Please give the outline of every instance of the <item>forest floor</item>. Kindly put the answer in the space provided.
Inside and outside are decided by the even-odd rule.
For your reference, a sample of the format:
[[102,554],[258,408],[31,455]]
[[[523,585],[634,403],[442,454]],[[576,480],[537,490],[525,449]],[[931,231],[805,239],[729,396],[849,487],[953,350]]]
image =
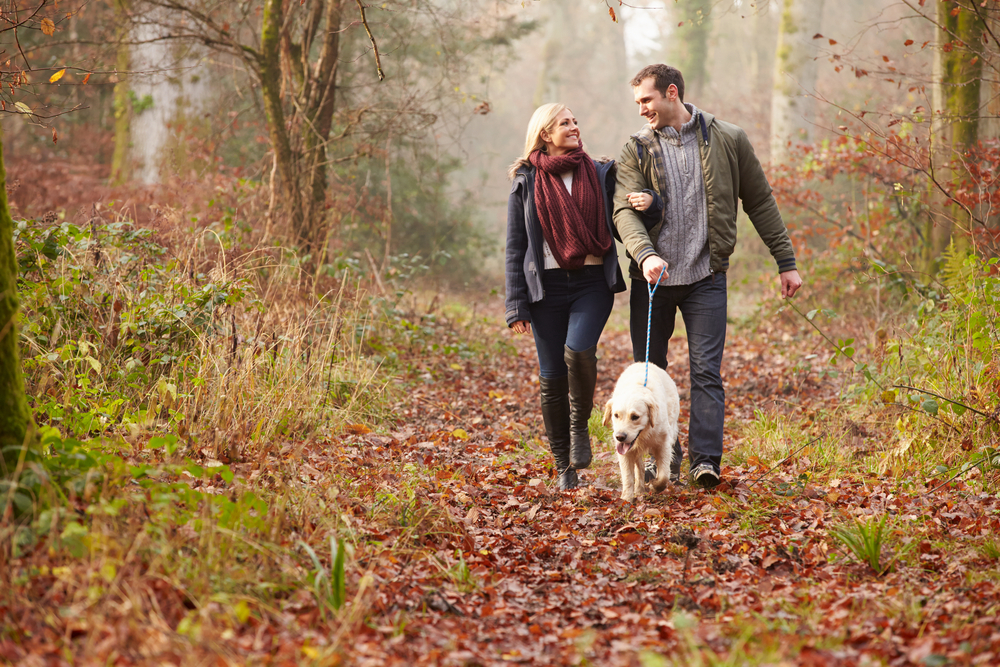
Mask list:
[[[64,664],[631,665],[910,665],[997,664],[1000,660],[1000,593],[995,536],[1000,534],[1000,501],[979,482],[877,475],[865,461],[883,446],[895,413],[861,423],[837,419],[839,384],[801,366],[818,341],[762,326],[752,333],[731,332],[724,363],[728,421],[722,485],[709,492],[681,484],[630,505],[620,500],[617,462],[609,445],[600,443],[582,489],[559,493],[541,434],[534,352],[529,335],[515,338],[511,354],[457,360],[454,355],[416,355],[401,385],[394,424],[374,430],[359,423],[335,439],[275,449],[267,466],[328,499],[340,516],[333,518],[354,545],[346,569],[347,602],[335,614],[318,602],[318,592],[304,588],[279,595],[269,603],[227,607],[222,596],[192,602],[176,578],[136,574],[130,591],[92,594],[89,608],[83,584],[76,594],[78,613],[58,593],[62,579],[94,577],[65,565],[61,574],[43,568],[41,550],[10,563],[11,571],[36,573],[15,583],[25,604],[0,610],[19,630],[0,637],[0,657],[22,665]],[[831,532],[882,514],[891,518],[876,554],[881,574],[848,553]],[[601,343],[596,404],[603,405],[631,355],[627,332],[608,331]],[[686,442],[688,375],[684,338],[670,347],[670,371],[682,394],[682,442]],[[267,470],[234,464],[235,484],[263,485]],[[320,528],[305,518],[275,543],[291,545]],[[779,414],[802,429],[782,437],[768,416]],[[132,607],[146,598],[154,610],[139,618]],[[120,579],[131,555],[119,563]]]
[[[730,337],[723,367],[727,386],[727,447],[741,450],[740,465],[724,460],[723,484],[711,492],[679,485],[630,506],[619,499],[618,467],[610,445],[598,444],[594,466],[583,473],[585,488],[570,492],[554,491],[551,459],[541,446],[521,447],[541,433],[534,352],[529,335],[516,339],[517,356],[480,365],[443,366],[428,358],[421,385],[398,407],[399,429],[386,435],[345,435],[343,448],[367,474],[358,484],[403,483],[451,517],[452,535],[436,546],[439,558],[419,562],[392,554],[390,545],[409,536],[405,528],[366,537],[387,549],[362,563],[376,580],[369,621],[343,650],[349,664],[595,664],[599,665],[714,664],[890,665],[995,664],[1000,661],[999,598],[997,562],[959,545],[977,544],[1000,531],[1000,505],[996,497],[960,483],[930,493],[937,482],[925,479],[909,485],[863,472],[860,464],[838,468],[817,463],[824,455],[798,441],[787,443],[797,453],[770,473],[754,455],[754,441],[734,442],[754,415],[781,412],[808,423],[814,415],[837,410],[837,384],[792,369],[817,342],[767,330]],[[885,544],[880,562],[906,555],[882,576],[838,549],[828,530],[885,511],[898,531]],[[607,333],[602,343],[597,405],[609,398],[616,377],[632,358],[627,332]],[[682,440],[686,442],[688,372],[685,340],[670,348],[670,371],[682,393]],[[851,451],[846,460],[858,462],[871,451],[874,429],[850,423],[837,446]],[[401,464],[420,470],[414,479],[392,477]],[[320,445],[309,455],[314,465],[332,453]]]

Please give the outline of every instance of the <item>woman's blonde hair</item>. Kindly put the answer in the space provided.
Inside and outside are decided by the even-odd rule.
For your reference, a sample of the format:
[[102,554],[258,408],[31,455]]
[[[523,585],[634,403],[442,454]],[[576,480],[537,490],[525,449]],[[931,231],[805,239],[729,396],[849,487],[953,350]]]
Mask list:
[[556,118],[559,114],[568,109],[566,105],[559,103],[550,103],[538,107],[534,112],[528,124],[523,154],[508,168],[508,178],[513,179],[518,169],[523,165],[529,165],[528,157],[533,152],[544,147],[545,143],[540,136],[543,131],[551,132],[554,126]]

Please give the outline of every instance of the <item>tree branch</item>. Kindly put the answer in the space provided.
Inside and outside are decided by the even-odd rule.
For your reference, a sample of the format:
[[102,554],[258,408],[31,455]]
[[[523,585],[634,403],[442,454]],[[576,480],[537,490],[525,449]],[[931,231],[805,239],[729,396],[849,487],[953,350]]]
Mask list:
[[381,65],[380,58],[380,54],[374,37],[368,24],[365,12],[365,5],[359,0],[355,0],[358,6],[360,11],[362,23],[371,42],[374,53],[377,71],[379,80],[383,81],[385,78]]

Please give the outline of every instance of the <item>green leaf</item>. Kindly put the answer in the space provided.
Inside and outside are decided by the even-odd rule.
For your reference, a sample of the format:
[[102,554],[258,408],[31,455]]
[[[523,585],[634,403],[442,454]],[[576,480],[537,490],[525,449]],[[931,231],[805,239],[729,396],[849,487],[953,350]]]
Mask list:
[[[342,537],[336,541],[336,552],[332,569],[332,600],[334,608],[338,609],[342,607],[345,601],[346,594],[345,587],[344,564],[344,543]],[[331,548],[333,548],[333,537],[331,537]]]
[[939,406],[936,400],[929,398],[924,401],[921,405],[921,408],[928,413],[936,416],[939,410]]
[[234,612],[239,623],[244,624],[249,620],[251,613],[249,605],[245,600],[239,600],[234,607]]
[[86,552],[86,547],[85,540],[88,534],[87,528],[76,522],[70,522],[61,533],[60,537],[64,545],[74,557],[79,558],[83,556]]

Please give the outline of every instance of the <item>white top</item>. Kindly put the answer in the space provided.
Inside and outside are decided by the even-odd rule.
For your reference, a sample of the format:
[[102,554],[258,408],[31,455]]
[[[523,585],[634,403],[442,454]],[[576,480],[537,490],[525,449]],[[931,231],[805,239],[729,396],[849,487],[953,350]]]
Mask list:
[[[543,247],[544,269],[556,269],[561,268],[553,254],[547,242],[543,238]],[[571,196],[572,192],[573,172],[571,171],[561,175],[563,181],[567,191]],[[591,255],[587,255],[585,259],[584,265],[603,265],[603,258]]]

